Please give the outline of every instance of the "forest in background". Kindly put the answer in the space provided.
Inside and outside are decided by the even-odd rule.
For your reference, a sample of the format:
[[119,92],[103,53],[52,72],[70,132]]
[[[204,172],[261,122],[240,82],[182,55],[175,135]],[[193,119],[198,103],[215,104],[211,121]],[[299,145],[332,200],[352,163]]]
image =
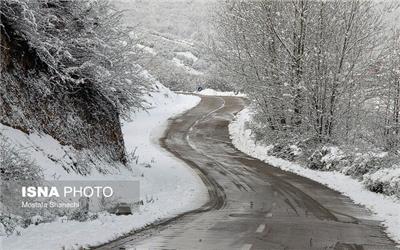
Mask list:
[[179,1],[163,0],[117,0],[113,1],[117,8],[124,11],[124,22],[128,25],[137,28],[136,34],[140,44],[147,53],[139,62],[145,67],[165,85],[174,90],[195,91],[198,87],[207,88],[214,88],[222,90],[228,90],[231,86],[225,81],[225,77],[220,77],[212,59],[212,54],[209,53],[209,47],[208,42],[213,33],[213,29],[211,25],[213,13],[220,1],[208,0]]

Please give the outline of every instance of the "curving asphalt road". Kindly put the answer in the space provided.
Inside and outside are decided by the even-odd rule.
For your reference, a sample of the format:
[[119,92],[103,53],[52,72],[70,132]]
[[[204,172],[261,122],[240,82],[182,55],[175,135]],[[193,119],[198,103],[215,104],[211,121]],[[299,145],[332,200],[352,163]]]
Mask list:
[[397,249],[392,241],[387,237],[378,221],[374,221],[367,210],[352,203],[350,199],[318,183],[291,173],[280,170],[240,152],[233,146],[229,137],[228,126],[234,115],[245,106],[245,101],[238,97],[211,97],[203,97],[199,105],[182,115],[172,120],[165,136],[161,141],[162,146],[196,170],[208,187],[210,198],[209,202],[200,208],[169,220],[163,221],[146,229],[102,246],[96,249],[260,249],[350,249],[359,250],[363,249],[384,250]]

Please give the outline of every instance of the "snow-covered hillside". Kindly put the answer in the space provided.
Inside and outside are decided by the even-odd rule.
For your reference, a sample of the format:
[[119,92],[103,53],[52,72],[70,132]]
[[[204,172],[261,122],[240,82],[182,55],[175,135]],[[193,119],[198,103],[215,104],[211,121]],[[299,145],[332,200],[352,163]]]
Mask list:
[[[168,119],[193,107],[199,102],[200,98],[194,96],[177,94],[174,93],[152,78],[145,70],[142,74],[152,82],[155,90],[146,97],[149,109],[132,114],[131,121],[123,121],[123,132],[127,153],[134,153],[135,160],[129,163],[128,167],[121,165],[110,166],[105,162],[97,162],[91,165],[89,173],[85,176],[72,172],[68,173],[63,167],[64,164],[71,164],[75,161],[79,161],[79,152],[68,146],[63,146],[57,141],[48,135],[35,133],[29,135],[1,124],[1,133],[8,138],[15,147],[25,151],[43,170],[46,180],[140,180],[140,196],[144,203],[137,212],[128,216],[119,216],[101,213],[97,219],[84,222],[69,221],[65,218],[60,218],[55,222],[32,225],[25,229],[19,227],[12,236],[2,238],[2,249],[62,249],[74,249],[80,246],[97,245],[111,240],[132,230],[137,229],[161,219],[172,217],[178,214],[198,207],[205,203],[208,198],[208,193],[201,180],[190,167],[175,158],[159,146],[158,141],[167,125]],[[108,170],[106,175],[101,173],[97,169]]]
[[209,72],[213,63],[210,59],[210,55],[205,48],[207,41],[207,35],[210,31],[210,20],[209,11],[216,3],[208,1],[192,1],[183,3],[179,1],[144,1],[134,0],[130,1],[116,0],[112,2],[118,10],[124,10],[124,20],[127,25],[138,28],[134,33],[139,40],[141,49],[145,52],[139,64],[143,66],[166,86],[174,90],[194,91],[199,86],[206,86],[211,81]]

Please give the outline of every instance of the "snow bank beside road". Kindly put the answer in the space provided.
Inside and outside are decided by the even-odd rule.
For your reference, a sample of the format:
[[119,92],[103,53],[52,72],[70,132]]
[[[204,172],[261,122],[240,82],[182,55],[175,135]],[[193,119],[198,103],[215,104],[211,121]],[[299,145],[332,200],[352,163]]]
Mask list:
[[122,130],[124,135],[126,149],[129,152],[135,151],[135,154],[139,156],[139,162],[145,165],[139,168],[140,184],[142,199],[155,201],[152,209],[164,218],[197,208],[204,204],[208,198],[208,192],[200,178],[193,170],[171,154],[165,151],[159,144],[158,140],[163,134],[166,128],[168,119],[197,105],[201,101],[199,97],[188,95],[179,95],[172,92],[161,84],[158,85],[158,92],[153,93],[151,97],[147,100],[153,107],[148,112],[142,112],[136,113],[133,117],[133,121],[123,124]]
[[342,193],[352,199],[355,203],[363,205],[375,213],[376,219],[380,220],[385,227],[389,236],[400,244],[400,201],[395,198],[371,192],[365,189],[362,183],[343,174],[336,172],[325,172],[308,169],[301,166],[295,163],[268,155],[270,150],[273,147],[257,144],[252,137],[251,130],[248,129],[247,122],[251,120],[251,114],[249,109],[245,109],[238,113],[238,114],[233,122],[229,125],[229,129],[233,143],[239,150],[274,166],[314,180]]
[[219,91],[212,89],[205,89],[196,93],[198,94],[208,96],[234,96],[245,97],[246,95],[242,93],[236,93],[231,91],[227,91],[223,92],[224,91]]
[[[158,141],[167,125],[168,119],[193,107],[200,101],[200,97],[185,95],[177,95],[156,81],[155,86],[157,90],[148,96],[149,110],[137,112],[129,122],[125,122],[122,127],[127,151],[136,153],[138,163],[132,163],[133,172],[123,169],[107,175],[101,175],[93,171],[90,176],[79,176],[73,173],[72,177],[89,180],[97,180],[101,177],[111,180],[127,179],[140,181],[140,194],[144,204],[137,213],[127,216],[116,216],[105,213],[99,214],[99,218],[94,220],[85,222],[71,221],[61,218],[55,222],[32,225],[25,229],[19,228],[20,235],[15,234],[3,239],[3,245],[0,241],[0,249],[28,250],[73,249],[101,244],[114,239],[135,229],[141,228],[158,220],[173,217],[179,214],[200,207],[208,200],[208,192],[201,180],[192,169],[160,147]],[[32,156],[41,162],[41,167],[46,168],[52,174],[52,170],[57,169],[57,174],[64,179],[73,179],[57,165],[42,165],[52,163],[45,157],[49,151],[53,155],[58,155],[58,147],[63,147],[53,139],[45,135],[32,138],[20,132],[19,141],[23,144],[28,142],[33,145],[40,144],[40,150],[44,151]],[[37,143],[43,140],[51,143]]]

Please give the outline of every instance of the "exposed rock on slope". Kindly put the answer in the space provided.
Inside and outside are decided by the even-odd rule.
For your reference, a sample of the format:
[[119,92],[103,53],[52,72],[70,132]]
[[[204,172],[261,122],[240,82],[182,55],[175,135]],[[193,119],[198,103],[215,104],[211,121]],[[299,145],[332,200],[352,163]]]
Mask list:
[[89,148],[96,151],[107,152],[108,158],[112,160],[125,161],[125,152],[119,119],[119,113],[115,105],[94,86],[90,81],[85,79],[81,84],[69,84],[65,81],[61,84],[60,79],[53,69],[43,62],[37,54],[37,51],[17,28],[14,23],[2,15],[1,28],[1,49],[0,68],[1,72],[0,103],[0,122],[28,133],[35,131],[43,132],[50,135],[65,145],[70,145],[77,149]]

